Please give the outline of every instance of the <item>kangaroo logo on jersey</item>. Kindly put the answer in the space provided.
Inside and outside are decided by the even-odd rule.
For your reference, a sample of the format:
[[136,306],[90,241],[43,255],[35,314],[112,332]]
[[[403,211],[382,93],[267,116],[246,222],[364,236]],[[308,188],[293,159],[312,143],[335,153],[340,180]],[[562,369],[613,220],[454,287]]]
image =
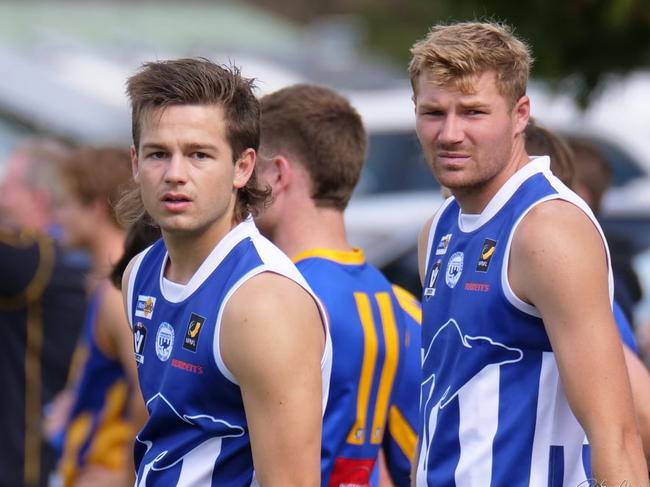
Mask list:
[[490,239],[485,239],[482,248],[481,252],[480,257],[476,266],[476,272],[487,272],[491,259],[496,249],[497,241]]
[[447,266],[445,278],[446,283],[450,288],[454,288],[459,280],[461,276],[463,269],[464,256],[463,252],[455,252],[450,258]]
[[199,336],[201,330],[205,321],[205,318],[194,313],[191,313],[191,315],[186,332],[183,343],[183,348],[193,352],[196,352]]
[[156,336],[156,341],[155,345],[157,357],[163,362],[169,360],[173,346],[175,333],[173,328],[168,322],[162,322],[159,326]]
[[445,234],[440,240],[436,249],[435,255],[444,255],[447,251],[450,241],[452,234]]
[[144,357],[143,353],[147,331],[145,326],[141,322],[137,322],[135,326],[133,331],[135,360],[140,366],[144,361]]
[[443,261],[439,259],[433,264],[428,283],[428,286],[424,290],[424,295],[427,300],[431,297],[435,295],[435,287],[438,277],[442,262]]
[[425,468],[437,420],[438,411],[448,405],[465,385],[485,368],[518,362],[523,358],[523,351],[495,341],[486,336],[470,336],[463,333],[455,319],[450,319],[436,332],[422,360],[423,380],[421,387],[421,396],[424,418],[424,436],[421,446],[419,471]]
[[[158,393],[147,402],[147,408],[151,417],[156,421],[149,420],[142,431],[137,435],[134,451],[135,463],[138,471],[137,487],[156,485],[209,485],[213,469],[222,451],[223,439],[244,436],[244,429],[240,426],[234,425],[206,414],[189,415],[178,411],[162,394]],[[166,432],[173,432],[162,437],[160,430],[162,424]]]
[[156,298],[151,296],[140,295],[139,294],[135,312],[135,316],[144,318],[151,319],[155,306]]

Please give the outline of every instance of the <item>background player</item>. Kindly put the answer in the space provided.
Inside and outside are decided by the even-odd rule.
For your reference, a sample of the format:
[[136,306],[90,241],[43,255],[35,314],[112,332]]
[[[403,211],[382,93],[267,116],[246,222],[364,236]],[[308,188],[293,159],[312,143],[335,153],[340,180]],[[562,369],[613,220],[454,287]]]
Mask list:
[[133,326],[140,383],[150,417],[137,438],[136,459],[139,486],[154,485],[282,486],[318,485],[319,479],[320,437],[331,363],[330,340],[317,302],[303,278],[285,255],[259,234],[249,214],[265,203],[269,192],[257,189],[255,177],[256,150],[259,143],[259,104],[252,91],[252,82],[241,77],[237,69],[224,67],[198,58],[147,63],[128,82],[127,90],[133,109],[132,169],[139,189],[122,203],[139,217],[144,209],[160,228],[163,238],[134,259],[125,272],[123,283],[127,312]]
[[423,373],[418,485],[484,485],[488,477],[493,485],[577,485],[592,477],[610,484],[648,485],[646,467],[635,422],[630,391],[620,341],[611,312],[611,274],[606,243],[589,207],[550,174],[547,157],[528,161],[522,135],[528,122],[530,107],[525,92],[530,62],[528,48],[503,25],[470,22],[434,27],[427,37],[414,45],[409,69],[414,92],[417,135],[436,178],[454,194],[425,226],[420,239],[420,269],[424,284],[423,321]]
[[133,340],[124,312],[120,292],[108,279],[113,265],[123,253],[125,231],[118,223],[112,209],[125,185],[131,181],[129,152],[125,149],[107,147],[101,148],[84,147],[76,150],[60,163],[58,174],[62,189],[57,209],[57,219],[61,226],[63,244],[68,248],[85,250],[93,263],[88,282],[91,297],[81,338],[75,354],[75,370],[71,371],[72,382],[56,400],[48,418],[47,429],[55,444],[62,450],[58,468],[58,473],[64,486],[124,486],[133,484],[133,470],[132,455],[135,432],[143,424],[145,416],[144,405],[138,392],[136,368],[132,358]]
[[[329,313],[334,355],[328,406],[324,416],[321,486],[368,485],[384,436],[388,417],[391,435],[387,435],[389,469],[398,485],[408,485],[410,464],[415,444],[416,401],[419,379],[419,303],[404,290],[394,291],[384,276],[365,260],[363,252],[349,245],[345,231],[343,213],[360,176],[367,144],[366,135],[360,116],[343,97],[327,88],[308,85],[294,85],[261,98],[261,180],[272,187],[274,202],[257,220],[262,232],[271,238],[293,261],[325,305]],[[401,381],[405,390],[401,390],[402,409],[396,407],[397,385]]]

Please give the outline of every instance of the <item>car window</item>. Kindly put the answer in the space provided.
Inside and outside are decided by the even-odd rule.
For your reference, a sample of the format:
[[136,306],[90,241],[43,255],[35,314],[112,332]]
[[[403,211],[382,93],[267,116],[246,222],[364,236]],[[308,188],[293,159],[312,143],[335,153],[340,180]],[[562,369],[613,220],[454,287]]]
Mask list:
[[422,153],[418,140],[414,132],[397,132],[373,133],[369,135],[369,141],[367,159],[356,192],[358,194],[367,194],[422,190],[431,190],[438,187]]

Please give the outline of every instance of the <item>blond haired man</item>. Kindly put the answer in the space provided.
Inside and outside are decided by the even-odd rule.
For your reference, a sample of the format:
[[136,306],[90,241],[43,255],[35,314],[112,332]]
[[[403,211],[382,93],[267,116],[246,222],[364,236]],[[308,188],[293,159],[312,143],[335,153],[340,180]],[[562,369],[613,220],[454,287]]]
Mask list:
[[590,478],[611,485],[648,485],[647,471],[635,422],[623,355],[611,310],[612,283],[608,251],[602,232],[587,205],[550,173],[548,157],[530,159],[525,151],[523,134],[529,118],[530,103],[525,91],[531,58],[527,47],[504,25],[472,22],[434,27],[427,37],[414,45],[409,70],[414,93],[417,134],[435,176],[453,194],[424,226],[419,243],[420,272],[423,283],[423,372],[419,458],[415,477],[418,485],[500,486],[504,485],[559,486],[589,485]]

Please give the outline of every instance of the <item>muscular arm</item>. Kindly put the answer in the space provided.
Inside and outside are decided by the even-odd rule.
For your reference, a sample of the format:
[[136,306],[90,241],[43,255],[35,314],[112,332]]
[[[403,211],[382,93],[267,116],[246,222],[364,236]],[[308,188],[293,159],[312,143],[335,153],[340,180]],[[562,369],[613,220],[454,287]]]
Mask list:
[[241,388],[250,435],[254,466],[259,483],[267,487],[315,486],[320,484],[320,457],[322,418],[321,361],[325,340],[321,319],[316,304],[306,291],[293,282],[276,274],[264,273],[250,279],[232,296],[225,309],[221,329],[221,352],[226,365],[236,378]]
[[608,292],[608,271],[605,249],[595,226],[576,206],[563,201],[550,201],[537,206],[523,220],[516,231],[512,244],[508,274],[513,292],[525,301],[533,304],[541,314],[556,358],[562,383],[572,410],[585,431],[591,445],[593,474],[595,478],[610,485],[619,485],[626,480],[631,485],[648,485],[647,468],[643,457],[632,404],[632,398],[619,335],[612,316]]

